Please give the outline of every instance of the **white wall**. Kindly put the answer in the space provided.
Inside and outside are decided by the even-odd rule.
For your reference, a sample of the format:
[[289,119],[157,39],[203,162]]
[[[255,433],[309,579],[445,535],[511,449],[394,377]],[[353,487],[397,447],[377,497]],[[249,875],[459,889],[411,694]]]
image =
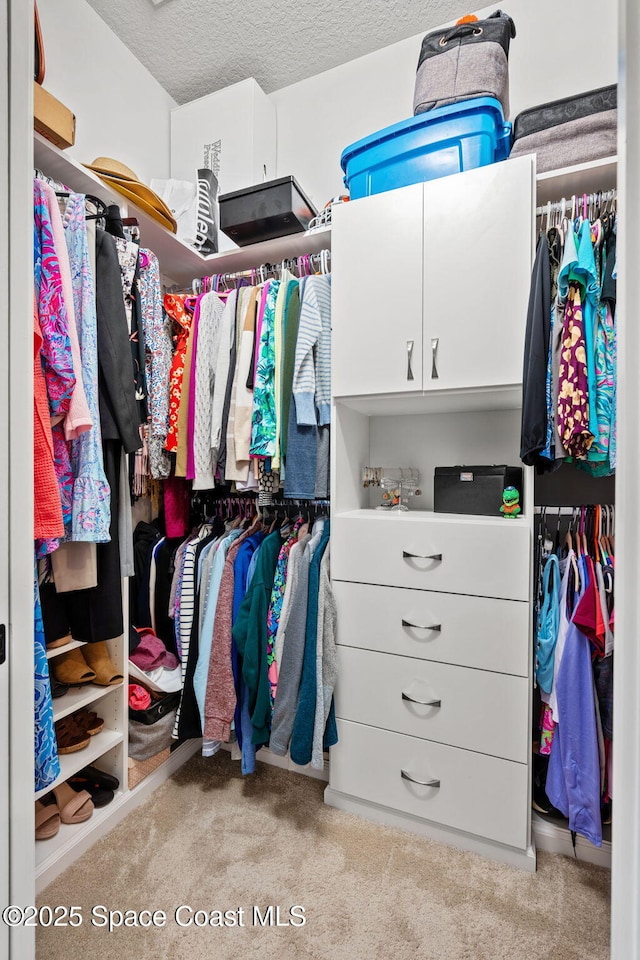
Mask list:
[[[339,161],[344,148],[358,139],[411,116],[415,73],[423,33],[270,94],[278,112],[278,177],[292,173],[319,207],[344,189]],[[511,118],[527,107],[617,82],[617,5],[611,0],[513,0],[505,0],[501,8],[513,17],[518,31],[510,50]],[[469,11],[466,1],[460,0],[460,17]],[[479,15],[491,13],[497,5],[486,6]],[[585,23],[585,41],[584,47],[580,38]]]
[[144,181],[168,176],[170,167],[170,110],[177,104],[109,28],[85,0],[39,0],[38,5],[45,46],[46,74],[43,86],[76,114],[76,144],[68,151],[79,161],[90,163],[98,156],[114,157],[127,165]]

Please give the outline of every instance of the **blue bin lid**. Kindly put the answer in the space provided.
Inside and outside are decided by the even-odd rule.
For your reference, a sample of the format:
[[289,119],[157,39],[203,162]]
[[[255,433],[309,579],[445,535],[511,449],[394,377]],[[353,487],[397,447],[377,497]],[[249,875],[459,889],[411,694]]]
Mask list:
[[419,128],[452,116],[462,116],[480,112],[491,112],[495,113],[496,124],[505,128],[505,136],[510,136],[511,124],[505,122],[501,103],[497,98],[489,97],[479,97],[456,102],[424,112],[376,132],[348,146],[343,150],[340,161],[342,170],[346,172],[348,162],[355,155],[387,140],[391,140],[415,128]]

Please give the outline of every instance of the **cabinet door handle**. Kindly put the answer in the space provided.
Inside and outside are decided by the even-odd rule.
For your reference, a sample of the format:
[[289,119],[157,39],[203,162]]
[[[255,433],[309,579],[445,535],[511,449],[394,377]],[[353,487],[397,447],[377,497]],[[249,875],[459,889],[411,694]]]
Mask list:
[[431,707],[440,708],[442,703],[441,699],[435,699],[424,701],[414,698],[407,694],[403,690],[402,695],[402,700],[410,702],[418,705]]
[[441,562],[443,558],[443,554],[439,553],[431,555],[421,555],[406,551],[403,550],[403,555],[402,553],[404,559],[414,559],[431,560]]
[[432,363],[431,376],[432,379],[438,379],[439,375],[437,367],[437,354],[439,342],[439,338],[432,338],[431,341]]
[[412,369],[412,358],[414,346],[414,340],[407,340],[407,381],[414,381],[414,375]]
[[439,788],[442,782],[438,779],[432,779],[427,781],[423,781],[413,777],[406,771],[402,768],[401,773],[401,778],[407,780],[413,783],[422,786],[437,788]]
[[431,631],[441,632],[442,628],[442,624],[423,625],[415,623],[402,619],[402,626],[417,629]]

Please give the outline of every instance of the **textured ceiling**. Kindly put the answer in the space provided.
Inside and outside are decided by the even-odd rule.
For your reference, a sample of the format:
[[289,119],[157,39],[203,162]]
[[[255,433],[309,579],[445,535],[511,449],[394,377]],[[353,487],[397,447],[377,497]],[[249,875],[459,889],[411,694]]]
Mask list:
[[464,0],[272,0],[266,3],[261,0],[164,0],[156,5],[155,0],[89,0],[90,4],[159,82],[180,103],[184,103],[253,75],[266,92],[273,91],[458,17],[466,12]]

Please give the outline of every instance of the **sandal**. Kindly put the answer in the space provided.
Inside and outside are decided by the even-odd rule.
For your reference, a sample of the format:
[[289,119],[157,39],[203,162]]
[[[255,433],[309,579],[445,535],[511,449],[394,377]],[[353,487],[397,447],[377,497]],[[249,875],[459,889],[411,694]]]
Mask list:
[[59,832],[61,820],[59,812],[55,807],[45,806],[39,799],[35,803],[35,840],[46,840],[52,838]]
[[53,699],[59,698],[67,694],[69,690],[69,686],[56,680],[55,677],[50,677],[51,687],[51,694]]
[[87,665],[95,672],[94,683],[103,686],[118,685],[124,681],[124,677],[115,667],[110,657],[106,641],[101,641],[87,644],[83,648],[83,654]]
[[101,732],[104,727],[104,720],[98,716],[95,712],[83,708],[70,715],[79,725],[83,729],[91,736],[94,736]]
[[121,782],[115,777],[92,765],[89,765],[79,771],[77,775],[93,782],[104,788],[114,791],[118,790]]
[[67,634],[61,638],[46,642],[46,650],[56,649],[65,646],[73,641],[71,634]]
[[67,824],[73,824],[85,822],[93,815],[94,807],[90,794],[84,790],[76,793],[67,782],[63,782],[52,790],[55,799],[55,803],[59,812],[61,822]]
[[74,648],[74,649],[57,657],[52,663],[54,676],[56,680],[62,683],[74,686],[80,686],[93,682],[96,677],[95,671],[88,666],[82,652],[82,648]]
[[82,726],[75,721],[73,714],[60,720],[55,723],[55,732],[58,748],[58,754],[62,755],[77,752],[90,744],[90,736]]
[[84,777],[75,775],[67,781],[74,791],[79,792],[83,790],[90,794],[94,807],[98,808],[106,806],[113,801],[115,795],[113,790],[102,787],[97,783]]

